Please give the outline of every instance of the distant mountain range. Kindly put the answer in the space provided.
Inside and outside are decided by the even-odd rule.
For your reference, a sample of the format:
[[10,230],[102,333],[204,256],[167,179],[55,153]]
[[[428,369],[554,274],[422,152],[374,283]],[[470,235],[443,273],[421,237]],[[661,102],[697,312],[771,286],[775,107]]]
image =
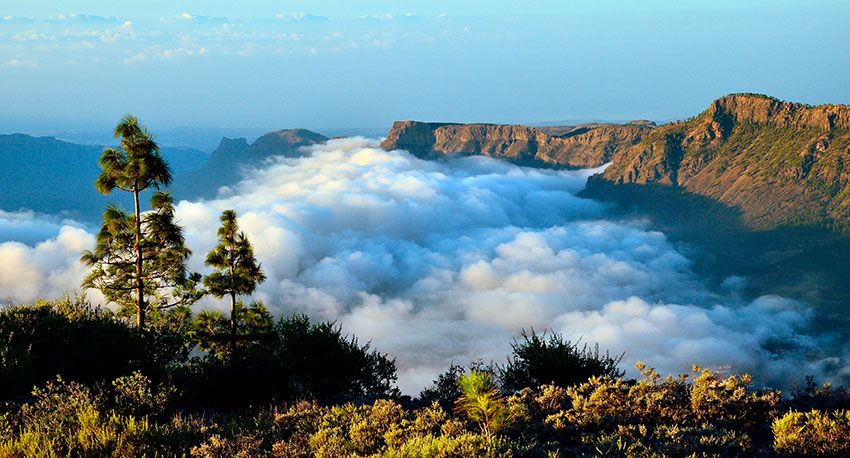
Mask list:
[[[23,134],[0,135],[0,209],[7,211],[26,209],[42,213],[57,214],[81,220],[95,220],[103,211],[107,202],[113,202],[128,208],[132,203],[128,196],[116,192],[106,197],[97,193],[92,184],[100,172],[98,161],[104,145],[81,145],[58,140],[52,137],[35,137]],[[212,197],[220,187],[237,181],[243,168],[257,165],[270,156],[279,155],[297,156],[299,147],[327,140],[324,136],[302,129],[274,131],[264,135],[251,144],[244,139],[222,139],[220,145],[210,155],[196,149],[181,147],[162,147],[162,153],[168,161],[175,177],[172,190],[178,198]]]
[[[130,200],[122,200],[120,195],[102,196],[94,191],[93,183],[100,172],[98,160],[105,146],[93,145],[80,145],[66,142],[50,137],[34,137],[22,134],[0,135],[0,190],[0,208],[7,211],[13,211],[25,208],[44,213],[61,213],[71,217],[101,213],[107,200],[129,205]],[[161,152],[167,159],[175,175],[186,174],[200,167],[207,159],[207,154],[195,149],[180,147],[164,147]]]
[[[582,168],[611,163],[604,173],[591,179],[587,194],[602,198],[630,189],[628,185],[659,187],[704,197],[740,211],[742,222],[753,228],[768,229],[785,225],[829,227],[845,233],[850,231],[850,107],[839,105],[807,106],[760,95],[746,94],[721,97],[695,118],[657,126],[648,120],[619,124],[598,123],[572,126],[533,127],[520,125],[428,123],[412,121],[396,121],[381,146],[387,149],[404,149],[426,159],[461,154],[483,154],[530,166]],[[0,208],[8,211],[26,207],[39,212],[89,216],[99,215],[107,198],[96,194],[91,184],[99,172],[97,160],[103,147],[69,143],[53,138],[17,134],[0,136],[0,187]],[[245,167],[255,167],[274,154],[291,157],[303,154],[299,148],[326,141],[328,137],[305,129],[292,129],[266,133],[250,144],[245,138],[223,138],[211,155],[191,148],[162,148],[176,176],[173,190],[178,198],[213,197],[222,186],[236,183]],[[122,202],[118,196],[108,198]]]

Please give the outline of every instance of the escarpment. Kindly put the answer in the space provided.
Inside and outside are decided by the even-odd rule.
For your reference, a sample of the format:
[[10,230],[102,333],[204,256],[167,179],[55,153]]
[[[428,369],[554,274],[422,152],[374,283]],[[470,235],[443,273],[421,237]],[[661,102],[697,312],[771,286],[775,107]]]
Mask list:
[[453,155],[484,155],[508,160],[525,165],[544,166],[559,166],[576,168],[602,165],[627,148],[639,142],[641,138],[654,128],[654,124],[644,122],[625,124],[593,124],[578,126],[552,127],[533,127],[521,125],[430,123],[412,121],[396,121],[381,146],[386,149],[404,149],[418,156],[430,158]]
[[808,106],[756,95],[731,95],[714,101],[705,112],[689,120],[661,126],[616,157],[602,175],[594,178],[615,185],[627,184],[671,186],[683,191],[707,197],[740,210],[744,222],[753,228],[768,229],[784,225],[826,225],[847,233],[850,223],[850,107],[841,105]]
[[583,168],[612,163],[603,173],[591,179],[588,194],[604,197],[603,187],[620,185],[661,186],[706,197],[739,210],[744,224],[757,229],[769,229],[784,225],[825,225],[843,232],[850,231],[850,105],[811,106],[754,94],[734,94],[717,99],[702,113],[688,120],[657,126],[649,122],[551,127],[534,127],[519,125],[428,123],[412,121],[396,121],[381,147],[388,149],[405,149],[420,157],[430,158],[455,155],[487,155],[529,166]]

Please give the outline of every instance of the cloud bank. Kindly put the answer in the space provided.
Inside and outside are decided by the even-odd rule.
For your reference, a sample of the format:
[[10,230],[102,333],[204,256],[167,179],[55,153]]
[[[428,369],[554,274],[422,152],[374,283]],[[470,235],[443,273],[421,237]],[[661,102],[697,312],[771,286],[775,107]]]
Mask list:
[[[641,359],[665,372],[685,371],[693,363],[753,372],[765,383],[784,383],[808,373],[819,373],[821,362],[805,359],[819,343],[805,333],[810,311],[794,301],[771,295],[744,302],[735,294],[712,291],[692,272],[689,260],[674,249],[663,235],[638,222],[608,221],[603,204],[575,196],[593,171],[530,170],[480,156],[436,162],[420,160],[402,151],[385,152],[368,139],[339,139],[312,148],[308,157],[276,160],[248,174],[237,186],[222,189],[218,199],[197,202],[181,201],[176,208],[194,254],[190,266],[203,273],[203,256],[215,243],[219,212],[232,207],[253,243],[269,279],[256,292],[278,316],[299,311],[317,319],[337,320],[348,331],[397,358],[401,388],[414,393],[450,364],[480,359],[503,362],[512,338],[523,329],[552,329],[618,353],[625,352],[624,369]],[[53,295],[78,285],[84,271],[76,262],[80,250],[94,239],[82,229],[64,225],[56,236],[30,247],[14,241],[1,244],[0,296],[23,301],[38,295]],[[211,299],[204,299],[203,307],[223,307]]]

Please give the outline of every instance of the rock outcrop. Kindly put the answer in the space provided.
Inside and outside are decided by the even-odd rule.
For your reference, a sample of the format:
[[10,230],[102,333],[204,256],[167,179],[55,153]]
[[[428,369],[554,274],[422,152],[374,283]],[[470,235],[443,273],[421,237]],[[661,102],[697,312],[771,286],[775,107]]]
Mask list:
[[833,105],[811,106],[780,101],[769,97],[749,94],[727,96],[713,102],[707,110],[690,120],[661,126],[614,158],[611,166],[598,179],[609,183],[671,186],[687,192],[708,197],[727,205],[740,209],[744,222],[752,227],[767,229],[783,225],[827,225],[844,232],[850,228],[850,106]]
[[396,121],[381,146],[385,149],[404,149],[420,157],[429,158],[451,155],[469,155],[480,154],[504,159],[525,165],[577,167],[594,167],[604,164],[623,151],[637,143],[654,128],[654,124],[647,122],[638,122],[626,124],[592,124],[577,126],[553,127],[533,127],[521,125],[430,123],[412,121]]

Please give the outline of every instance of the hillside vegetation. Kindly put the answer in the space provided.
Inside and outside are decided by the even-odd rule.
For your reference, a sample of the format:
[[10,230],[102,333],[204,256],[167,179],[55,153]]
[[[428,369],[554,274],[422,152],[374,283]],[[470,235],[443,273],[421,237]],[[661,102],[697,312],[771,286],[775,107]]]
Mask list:
[[754,387],[748,375],[725,375],[696,366],[691,373],[665,378],[640,363],[638,380],[624,378],[616,359],[590,347],[568,343],[556,335],[527,334],[517,340],[505,365],[474,363],[467,367],[451,366],[417,397],[402,396],[394,386],[396,371],[393,360],[348,336],[332,323],[314,323],[302,316],[283,317],[276,323],[260,308],[240,341],[240,359],[235,361],[192,351],[200,342],[199,322],[186,313],[174,313],[142,331],[105,309],[94,307],[80,297],[18,306],[0,311],[0,456],[42,456],[119,457],[150,456],[237,457],[407,457],[730,456],[846,456],[850,451],[850,392],[807,381],[790,393]]

